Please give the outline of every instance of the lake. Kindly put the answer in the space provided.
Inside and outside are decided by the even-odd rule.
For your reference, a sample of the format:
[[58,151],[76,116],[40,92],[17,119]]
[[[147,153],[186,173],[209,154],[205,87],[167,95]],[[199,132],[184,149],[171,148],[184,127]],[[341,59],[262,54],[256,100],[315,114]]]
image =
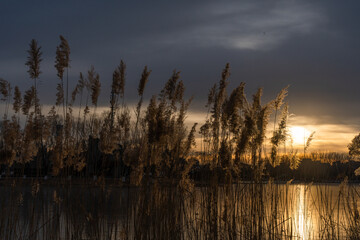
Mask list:
[[173,185],[156,182],[139,187],[131,187],[123,185],[110,186],[109,184],[70,184],[26,183],[17,182],[12,184],[1,184],[0,189],[0,239],[331,239],[360,239],[360,218],[359,214],[360,186],[352,184],[276,184],[271,182],[262,184],[248,183],[241,183],[221,185],[195,186],[190,182]]

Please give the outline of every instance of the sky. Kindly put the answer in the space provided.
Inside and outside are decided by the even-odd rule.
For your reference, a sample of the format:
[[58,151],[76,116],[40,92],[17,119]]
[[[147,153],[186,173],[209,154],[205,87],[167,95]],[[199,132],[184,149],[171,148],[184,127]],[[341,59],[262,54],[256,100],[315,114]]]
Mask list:
[[281,89],[289,85],[289,95],[286,100],[294,117],[289,120],[290,125],[304,127],[310,131],[316,131],[312,149],[346,151],[346,146],[360,130],[360,28],[359,1],[309,1],[304,0],[262,1],[249,0],[245,1],[108,1],[18,1],[2,0],[0,4],[0,77],[11,82],[12,86],[18,85],[23,92],[32,85],[25,65],[29,43],[34,37],[41,45],[43,53],[39,91],[42,105],[52,105],[55,101],[57,79],[54,64],[56,47],[59,43],[60,33],[68,40],[71,50],[70,86],[75,86],[80,72],[86,72],[92,64],[99,73],[102,84],[100,105],[108,105],[112,73],[122,58],[127,65],[126,96],[129,105],[137,100],[136,90],[143,67],[147,65],[152,71],[144,96],[148,98],[160,91],[174,69],[180,71],[186,88],[186,97],[194,96],[189,121],[198,121],[205,108],[207,94],[212,85],[220,79],[222,69],[228,61],[231,68],[229,91],[242,82],[246,82],[246,93],[249,98],[260,86],[264,88],[264,102],[273,99]]

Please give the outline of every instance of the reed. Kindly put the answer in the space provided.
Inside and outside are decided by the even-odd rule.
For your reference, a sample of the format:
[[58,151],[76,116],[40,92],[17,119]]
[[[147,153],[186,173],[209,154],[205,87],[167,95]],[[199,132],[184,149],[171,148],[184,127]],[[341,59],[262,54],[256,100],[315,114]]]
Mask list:
[[[34,86],[24,92],[23,100],[18,86],[14,88],[13,109],[15,113],[11,118],[7,118],[12,92],[11,84],[1,78],[0,93],[6,102],[1,130],[0,155],[2,169],[6,168],[9,177],[11,171],[16,171],[17,178],[8,178],[0,182],[0,192],[4,197],[0,198],[0,239],[297,239],[301,238],[340,239],[358,239],[360,219],[358,205],[358,188],[344,181],[336,192],[333,188],[308,184],[279,183],[267,176],[266,167],[288,163],[291,169],[296,169],[300,162],[300,157],[293,149],[281,156],[278,149],[287,137],[288,106],[284,102],[287,95],[287,87],[281,90],[274,100],[262,103],[263,88],[259,88],[249,100],[245,94],[245,83],[241,83],[227,95],[230,76],[230,65],[226,64],[217,83],[210,89],[206,106],[208,113],[203,125],[197,130],[197,123],[188,128],[186,121],[192,98],[185,99],[185,86],[179,71],[174,70],[160,92],[145,100],[144,91],[152,70],[144,66],[137,91],[139,99],[135,109],[130,109],[125,100],[126,65],[123,61],[113,70],[109,111],[96,114],[101,87],[100,77],[92,65],[86,75],[81,74],[68,102],[68,75],[65,88],[64,73],[70,68],[70,48],[66,39],[60,36],[61,44],[57,47],[55,65],[60,82],[57,86],[56,102],[47,115],[42,115],[40,101],[37,95],[37,83],[40,73],[41,52],[36,40],[31,41],[28,60],[30,78],[34,80]],[[267,127],[274,116],[274,131],[271,139],[272,149],[270,157],[264,151]],[[193,155],[197,134],[201,135],[201,150],[200,161]],[[351,155],[358,154],[358,138],[349,146]],[[326,159],[334,155],[307,154],[302,157]],[[26,124],[20,125],[20,113],[26,117]],[[73,110],[78,105],[79,115],[74,117]],[[309,147],[313,135],[311,135],[304,147]],[[35,161],[36,174],[30,172]],[[63,104],[63,114],[56,110]],[[25,174],[36,176],[25,180]],[[249,182],[241,181],[248,176]],[[277,114],[281,110],[281,116],[279,120]],[[318,223],[311,228],[312,221]],[[90,110],[89,99],[93,106]],[[136,113],[133,119],[132,110]]]

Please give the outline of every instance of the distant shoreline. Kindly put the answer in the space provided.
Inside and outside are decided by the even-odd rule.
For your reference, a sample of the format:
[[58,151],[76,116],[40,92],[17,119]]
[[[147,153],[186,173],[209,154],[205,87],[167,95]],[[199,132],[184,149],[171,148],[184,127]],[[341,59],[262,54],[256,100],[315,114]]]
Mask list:
[[[105,186],[108,187],[130,187],[134,188],[141,187],[141,185],[130,184],[127,182],[123,182],[122,179],[115,179],[107,178],[103,181],[94,180],[93,178],[73,178],[69,179],[65,178],[58,178],[58,177],[46,179],[42,178],[33,178],[29,177],[25,178],[15,177],[8,178],[0,178],[0,186],[7,186],[11,185],[15,183],[16,185],[20,184],[29,185],[36,183],[40,183],[41,185],[56,186],[61,186],[65,185],[97,187]],[[273,184],[284,185],[288,184],[293,185],[307,185],[311,184],[316,185],[338,185],[342,184],[345,180],[339,181],[309,181],[291,180],[287,181],[281,180],[272,180]],[[195,187],[201,187],[208,186],[209,183],[202,181],[194,181]],[[245,180],[243,181],[234,181],[233,184],[237,183],[244,184],[251,184],[255,181]],[[352,185],[356,184],[360,184],[360,181],[353,180],[349,180],[346,184]],[[270,183],[270,180],[263,180],[262,183],[266,185]],[[220,182],[216,185],[220,186],[227,185]],[[165,181],[163,183],[167,183]]]

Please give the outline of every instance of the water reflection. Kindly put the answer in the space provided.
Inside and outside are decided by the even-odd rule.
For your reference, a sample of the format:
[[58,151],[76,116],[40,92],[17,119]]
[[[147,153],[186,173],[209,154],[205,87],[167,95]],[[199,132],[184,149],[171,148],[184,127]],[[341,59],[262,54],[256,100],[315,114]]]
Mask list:
[[300,185],[296,187],[296,188],[298,199],[297,197],[298,210],[296,214],[299,216],[297,217],[298,221],[296,225],[298,226],[298,231],[300,238],[304,240],[308,239],[311,231],[308,227],[312,226],[311,219],[308,215],[311,213],[306,210],[306,206],[310,204],[306,204],[306,198],[307,190],[306,186],[302,185]]
[[60,187],[41,185],[39,193],[34,193],[31,186],[19,185],[14,187],[0,186],[1,197],[0,202],[0,239],[36,239],[305,239],[336,239],[349,238],[358,239],[360,223],[358,211],[359,188],[354,186],[332,185],[288,184],[260,184],[242,183],[229,186],[208,187],[195,187],[193,191],[157,184],[140,187],[106,187],[65,185]]

